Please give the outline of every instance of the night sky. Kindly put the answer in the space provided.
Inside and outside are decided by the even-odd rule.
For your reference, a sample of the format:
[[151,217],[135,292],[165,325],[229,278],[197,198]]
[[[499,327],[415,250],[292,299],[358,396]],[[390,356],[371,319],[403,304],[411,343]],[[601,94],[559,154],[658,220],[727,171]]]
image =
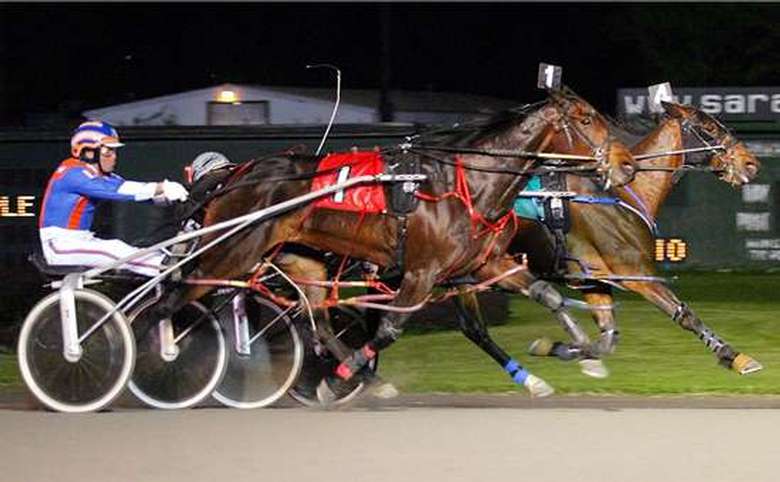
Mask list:
[[332,87],[332,78],[327,72],[304,70],[305,63],[329,62],[342,68],[344,88],[379,88],[382,74],[382,24],[389,30],[389,82],[392,89],[446,91],[490,95],[525,102],[541,98],[535,87],[538,61],[564,65],[564,81],[607,113],[614,109],[616,88],[644,86],[669,79],[676,86],[773,85],[780,83],[780,6],[769,4],[642,4],[482,3],[372,4],[364,3],[212,4],[4,4],[0,5],[0,125],[23,126],[26,113],[77,112],[86,109],[229,82],[282,86]]

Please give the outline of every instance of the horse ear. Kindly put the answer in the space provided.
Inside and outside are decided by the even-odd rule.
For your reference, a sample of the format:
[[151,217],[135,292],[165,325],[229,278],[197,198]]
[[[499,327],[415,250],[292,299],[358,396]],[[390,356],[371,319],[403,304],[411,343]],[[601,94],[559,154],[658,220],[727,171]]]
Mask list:
[[661,100],[661,104],[666,113],[671,116],[678,119],[683,119],[689,117],[689,113],[682,105],[672,102],[662,101]]
[[571,102],[571,98],[565,90],[561,89],[548,89],[548,95],[552,100],[555,104],[567,110]]
[[547,92],[550,97],[557,102],[559,102],[564,99],[564,95],[562,91],[558,89],[548,89]]

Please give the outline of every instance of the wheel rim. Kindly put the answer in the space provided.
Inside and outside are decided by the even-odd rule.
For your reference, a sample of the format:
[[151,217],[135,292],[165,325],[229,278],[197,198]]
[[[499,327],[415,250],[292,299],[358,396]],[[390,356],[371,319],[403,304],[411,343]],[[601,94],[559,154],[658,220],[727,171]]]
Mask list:
[[302,366],[303,350],[299,336],[291,320],[282,309],[272,302],[259,296],[250,296],[245,301],[250,339],[255,338],[250,347],[250,354],[239,354],[235,345],[235,330],[231,308],[229,304],[219,312],[219,316],[225,330],[229,349],[228,366],[224,377],[214,394],[214,398],[226,405],[238,408],[257,408],[271,404],[283,396],[296,380]]
[[218,323],[209,313],[208,309],[198,302],[189,303],[172,317],[173,331],[175,337],[189,330],[177,343],[178,355],[173,359],[165,359],[160,351],[159,321],[153,317],[155,301],[150,301],[135,312],[131,319],[133,330],[136,337],[137,353],[135,370],[129,385],[132,393],[143,402],[153,407],[167,409],[177,409],[193,406],[208,396],[218,384],[223,374],[226,363],[225,342]]
[[[33,309],[25,322],[19,341],[19,361],[24,381],[38,399],[51,409],[67,412],[80,412],[98,410],[108,404],[121,392],[131,372],[134,355],[132,336],[121,313],[116,313],[81,343],[82,355],[76,362],[66,361],[63,354],[62,330],[59,307],[59,293],[52,293]],[[74,292],[78,333],[83,333],[112,309],[113,303],[100,294],[84,290]]]

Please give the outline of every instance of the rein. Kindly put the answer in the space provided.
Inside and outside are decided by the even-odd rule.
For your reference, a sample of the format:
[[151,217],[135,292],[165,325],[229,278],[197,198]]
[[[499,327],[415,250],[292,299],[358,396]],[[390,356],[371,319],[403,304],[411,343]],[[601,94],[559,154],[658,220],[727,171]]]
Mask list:
[[[513,169],[504,167],[500,168],[492,168],[474,165],[461,162],[456,162],[446,158],[432,155],[428,152],[435,151],[461,153],[471,153],[482,154],[487,156],[504,157],[515,157],[493,153],[488,150],[481,150],[431,146],[421,145],[423,146],[408,145],[405,146],[405,151],[424,156],[440,163],[456,167],[459,166],[467,170],[492,173],[497,174],[510,174],[519,176],[541,174],[551,172],[575,172],[594,171],[598,169],[598,166],[591,163],[587,164],[570,166],[570,165],[561,166],[547,165],[534,168]],[[517,157],[529,157],[518,154]],[[523,151],[510,151],[518,153]]]
[[597,161],[601,159],[596,156],[575,155],[571,154],[549,153],[534,151],[513,150],[501,149],[487,149],[463,147],[454,147],[407,143],[399,146],[402,150],[409,150],[413,149],[470,154],[479,154],[494,157],[515,157],[524,158],[529,157],[534,158],[562,160],[593,161]]
[[[691,153],[708,152],[725,151],[726,147],[723,145],[707,146],[705,147],[691,148],[679,150],[663,151],[661,152],[633,156],[639,162],[656,158],[677,155],[685,155]],[[637,170],[641,172],[656,172],[661,171],[670,172],[689,171],[710,172],[715,173],[722,172],[724,169],[717,169],[710,166],[687,164],[684,161],[683,165],[676,167],[650,166],[646,167],[639,166]]]

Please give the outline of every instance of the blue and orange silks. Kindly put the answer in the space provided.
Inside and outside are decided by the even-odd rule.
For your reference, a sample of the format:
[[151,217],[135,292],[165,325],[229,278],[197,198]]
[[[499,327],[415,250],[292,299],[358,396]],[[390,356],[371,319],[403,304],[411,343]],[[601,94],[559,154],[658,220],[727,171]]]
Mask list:
[[44,195],[39,218],[39,228],[55,227],[78,230],[89,230],[92,224],[96,200],[139,201],[150,199],[154,194],[154,183],[139,183],[125,180],[120,176],[112,173],[108,174],[101,174],[97,167],[74,158],[70,158],[63,161],[51,176]]

